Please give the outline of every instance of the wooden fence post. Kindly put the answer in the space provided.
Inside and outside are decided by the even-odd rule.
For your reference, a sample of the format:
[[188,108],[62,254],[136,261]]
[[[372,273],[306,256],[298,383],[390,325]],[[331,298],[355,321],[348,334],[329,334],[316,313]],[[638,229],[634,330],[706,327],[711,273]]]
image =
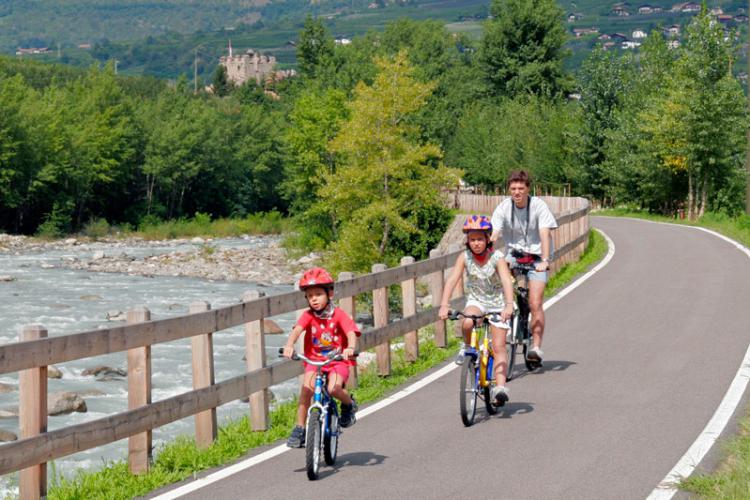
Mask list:
[[[432,306],[437,310],[440,306],[440,302],[443,291],[444,283],[444,277],[443,270],[441,269],[432,274],[430,278],[430,291],[432,298]],[[442,320],[438,320],[434,325],[434,340],[437,347],[447,347],[446,330],[446,322]],[[429,257],[432,259],[440,256],[440,252],[437,248],[430,251]]]
[[[47,366],[42,366],[25,370],[19,372],[19,420],[21,439],[32,437],[47,432]],[[46,498],[47,492],[47,485],[46,462],[21,470],[19,482],[20,498],[24,500]],[[42,325],[31,325],[24,327],[20,336],[20,341],[26,341],[47,338],[47,331]]]
[[[127,351],[128,375],[128,409],[134,409],[151,403],[151,346],[132,348]],[[152,458],[152,429],[142,433],[131,436],[128,440],[128,461],[131,474],[141,474],[147,472]],[[150,320],[150,311],[145,307],[140,307],[127,312],[127,324],[134,324]]]
[[[191,337],[193,388],[198,389],[214,385],[215,381],[212,332],[208,332],[204,334]],[[197,447],[202,449],[211,446],[217,435],[216,407],[200,412],[195,415],[195,439]],[[197,301],[190,304],[189,310],[191,314],[209,311],[211,307],[209,303],[204,301]]]
[[[405,319],[416,314],[416,279],[412,278],[401,282],[402,300],[402,317]],[[407,361],[412,362],[418,360],[419,352],[418,333],[416,330],[408,332],[404,335],[405,349],[405,357]],[[414,257],[406,256],[400,260],[400,265],[405,266],[415,263]]]
[[[356,307],[355,296],[347,297],[339,299],[339,307],[351,317],[356,323]],[[358,385],[358,373],[357,366],[350,366],[349,373],[349,378],[346,385],[349,390],[357,389]],[[353,272],[341,272],[338,276],[338,281],[350,280],[354,278]]]
[[[452,293],[451,299],[461,298],[464,294],[464,279],[462,275],[456,284]],[[463,332],[461,326],[462,322],[457,320],[454,324],[454,337],[463,339]],[[451,244],[448,248],[448,252],[451,253],[456,252],[462,249],[463,245],[459,244]],[[448,273],[452,272],[453,268],[451,267]],[[444,280],[445,278],[445,272],[444,274]]]
[[[373,313],[374,327],[376,328],[388,325],[388,287],[373,289]],[[384,376],[390,376],[391,364],[390,341],[386,341],[376,347],[376,357],[379,375]],[[375,264],[371,267],[373,273],[385,271],[387,268],[385,264]]]
[[[265,367],[266,365],[265,343],[263,323],[263,318],[245,324],[246,344],[246,366],[248,372]],[[264,389],[254,393],[249,396],[250,408],[250,417],[251,429],[254,431],[263,431],[268,429],[269,415],[269,399],[268,389]],[[262,296],[258,290],[249,290],[242,295],[245,302],[258,299]]]

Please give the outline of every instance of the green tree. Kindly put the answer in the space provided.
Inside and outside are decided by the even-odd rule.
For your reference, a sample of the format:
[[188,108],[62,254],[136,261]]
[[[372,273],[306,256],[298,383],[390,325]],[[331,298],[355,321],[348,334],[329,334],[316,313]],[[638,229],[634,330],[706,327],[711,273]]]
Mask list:
[[302,76],[311,78],[315,78],[321,67],[327,64],[333,54],[334,48],[334,42],[328,31],[323,23],[321,19],[314,19],[310,14],[305,19],[298,43],[296,52],[298,65]]
[[434,145],[419,143],[419,131],[406,123],[404,118],[424,105],[434,85],[416,81],[404,51],[392,59],[377,59],[376,63],[380,71],[372,85],[359,84],[355,89],[353,101],[349,105],[350,118],[342,124],[339,134],[330,142],[330,150],[341,157],[336,172],[325,176],[325,185],[318,191],[325,209],[334,213],[340,228],[338,241],[333,244],[333,268],[339,270],[367,271],[372,263],[384,261],[393,265],[401,250],[393,244],[405,235],[418,237],[426,232],[419,225],[419,215],[437,211],[439,216],[445,212],[440,190],[456,183],[458,173],[442,165],[440,149]]
[[232,91],[233,87],[232,83],[228,79],[227,71],[225,66],[219,63],[214,73],[212,82],[213,92],[216,96],[222,97],[228,95]]
[[493,0],[489,10],[493,18],[486,22],[480,50],[480,61],[490,88],[491,94],[498,96],[513,96],[529,93],[551,96],[563,95],[570,89],[571,83],[563,68],[563,59],[567,56],[567,52],[563,47],[566,41],[566,34],[563,22],[563,12],[555,0]]

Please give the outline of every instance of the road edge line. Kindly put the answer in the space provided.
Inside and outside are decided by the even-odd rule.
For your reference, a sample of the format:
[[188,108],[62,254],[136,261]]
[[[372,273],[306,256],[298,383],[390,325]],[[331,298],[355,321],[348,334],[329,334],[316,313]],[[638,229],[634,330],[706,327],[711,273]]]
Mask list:
[[[286,445],[282,444],[249,458],[231,465],[181,486],[151,498],[151,500],[172,500],[202,488],[291,450]],[[459,367],[454,363],[450,363],[444,367],[428,375],[399,391],[357,412],[357,420],[361,419],[404,398],[449,373]],[[590,270],[560,291],[554,296],[544,302],[543,307],[546,310],[568,294],[608,264],[615,254],[615,244],[607,234],[596,228],[592,228],[600,233],[608,243],[608,252],[600,262]]]
[[[730,385],[716,410],[704,428],[693,443],[673,467],[650,493],[646,500],[669,500],[679,491],[678,484],[693,473],[699,464],[718,439],[735,412],[740,402],[750,380],[750,344],[744,357]],[[628,217],[598,216],[604,218],[637,220],[642,222],[694,229],[710,234],[729,243],[750,258],[750,249],[730,238],[713,230],[701,227]]]

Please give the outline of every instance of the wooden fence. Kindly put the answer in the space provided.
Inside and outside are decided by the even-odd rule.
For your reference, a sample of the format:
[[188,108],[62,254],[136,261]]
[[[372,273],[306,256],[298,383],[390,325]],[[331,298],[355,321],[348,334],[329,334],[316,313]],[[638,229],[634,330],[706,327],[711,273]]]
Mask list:
[[[199,447],[208,447],[216,437],[216,407],[250,396],[250,425],[255,431],[268,428],[268,388],[303,373],[301,363],[286,360],[266,366],[263,319],[307,308],[304,295],[297,291],[262,298],[257,291],[249,291],[239,304],[213,309],[205,302],[192,303],[188,315],[152,321],[148,309],[141,308],[127,312],[127,325],[48,338],[46,329],[39,325],[25,326],[19,342],[0,346],[0,374],[19,372],[20,409],[20,440],[0,445],[0,475],[20,470],[20,493],[23,500],[46,496],[46,462],[128,437],[128,461],[131,472],[138,474],[147,471],[152,459],[152,429],[194,415],[196,441]],[[403,336],[407,359],[414,360],[418,357],[418,329],[434,324],[434,340],[439,347],[447,346],[445,322],[438,319],[437,312],[444,281],[444,273],[454,265],[457,252],[442,254],[434,249],[428,259],[417,262],[406,256],[400,266],[388,269],[376,263],[372,273],[358,277],[343,272],[336,284],[336,295],[342,308],[355,317],[355,296],[372,293],[374,327],[362,334],[359,349],[376,348],[378,374],[390,374],[390,340]],[[88,422],[47,431],[47,367],[54,364],[127,350],[128,410]],[[194,390],[155,402],[151,399],[151,346],[191,337],[193,385]],[[245,325],[247,373],[216,383],[213,367],[213,335],[237,325]],[[565,234],[556,254],[556,260],[567,260],[585,244],[588,233],[588,205],[560,215]],[[400,286],[403,300],[402,319],[390,322],[387,299],[389,286]],[[415,286],[417,278],[429,281],[433,307],[418,311]],[[457,296],[452,305],[460,308],[462,299]]]

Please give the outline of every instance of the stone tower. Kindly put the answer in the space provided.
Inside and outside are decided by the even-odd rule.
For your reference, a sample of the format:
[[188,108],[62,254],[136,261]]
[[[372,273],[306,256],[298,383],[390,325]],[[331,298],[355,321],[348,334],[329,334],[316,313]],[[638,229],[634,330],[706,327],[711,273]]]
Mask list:
[[222,56],[219,63],[227,69],[227,79],[236,86],[240,86],[249,80],[254,79],[257,85],[263,83],[267,76],[272,76],[274,72],[274,67],[276,63],[276,57],[270,56],[262,55],[250,49],[240,55],[234,55],[230,40],[228,47],[228,56]]

